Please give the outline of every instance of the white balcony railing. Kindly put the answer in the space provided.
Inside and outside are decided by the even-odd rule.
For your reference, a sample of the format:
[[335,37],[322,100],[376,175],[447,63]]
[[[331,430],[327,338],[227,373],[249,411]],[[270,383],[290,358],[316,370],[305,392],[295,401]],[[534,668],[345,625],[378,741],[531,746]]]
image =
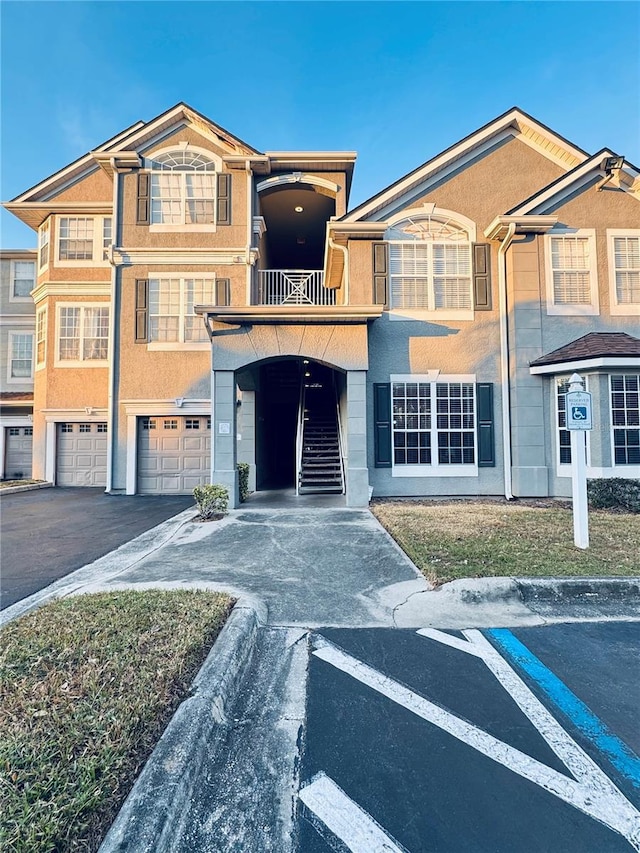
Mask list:
[[283,270],[258,270],[258,284],[257,305],[335,305],[335,291],[323,287],[323,270]]

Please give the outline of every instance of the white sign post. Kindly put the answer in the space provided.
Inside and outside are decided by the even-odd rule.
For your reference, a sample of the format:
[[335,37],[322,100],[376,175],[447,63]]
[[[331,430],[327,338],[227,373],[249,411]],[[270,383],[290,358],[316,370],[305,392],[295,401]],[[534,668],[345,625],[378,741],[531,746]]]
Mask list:
[[575,546],[584,549],[589,548],[588,513],[586,471],[586,431],[592,430],[592,415],[591,394],[585,391],[581,377],[575,372],[569,379],[569,391],[566,395],[566,427],[570,431],[571,443],[572,490],[574,539]]

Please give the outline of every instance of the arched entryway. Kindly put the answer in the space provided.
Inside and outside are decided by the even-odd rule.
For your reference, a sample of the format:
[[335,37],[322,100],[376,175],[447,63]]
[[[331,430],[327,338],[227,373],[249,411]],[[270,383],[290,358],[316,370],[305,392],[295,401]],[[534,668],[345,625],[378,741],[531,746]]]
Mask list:
[[241,455],[255,464],[255,482],[257,490],[294,489],[299,494],[330,493],[339,494],[345,491],[344,445],[345,441],[345,426],[342,413],[346,411],[346,382],[344,373],[320,362],[302,357],[287,357],[251,365],[238,373],[237,380],[240,391],[240,433]]

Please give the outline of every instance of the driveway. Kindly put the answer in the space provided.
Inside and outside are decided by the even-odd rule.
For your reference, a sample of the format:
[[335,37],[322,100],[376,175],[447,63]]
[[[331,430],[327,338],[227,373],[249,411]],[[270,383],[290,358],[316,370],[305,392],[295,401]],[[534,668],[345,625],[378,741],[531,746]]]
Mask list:
[[1,577],[1,607],[5,608],[42,589],[54,581],[104,555],[165,520],[193,505],[192,496],[108,496],[102,489],[86,488],[51,488],[1,495],[1,532],[0,555]]

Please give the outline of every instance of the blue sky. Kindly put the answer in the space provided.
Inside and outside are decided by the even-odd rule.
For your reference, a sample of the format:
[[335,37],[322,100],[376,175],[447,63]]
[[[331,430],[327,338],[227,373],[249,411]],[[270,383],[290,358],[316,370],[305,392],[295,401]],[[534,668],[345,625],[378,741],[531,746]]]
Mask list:
[[[355,150],[359,153],[351,199],[352,207],[515,104],[590,153],[607,146],[638,164],[640,159],[640,7],[637,2],[363,2],[172,2],[102,2],[38,2],[3,0],[2,5],[1,86],[2,200],[9,200],[137,120],[148,120],[182,100],[260,150],[306,149]],[[3,210],[1,244],[5,249],[35,245],[35,234]]]

